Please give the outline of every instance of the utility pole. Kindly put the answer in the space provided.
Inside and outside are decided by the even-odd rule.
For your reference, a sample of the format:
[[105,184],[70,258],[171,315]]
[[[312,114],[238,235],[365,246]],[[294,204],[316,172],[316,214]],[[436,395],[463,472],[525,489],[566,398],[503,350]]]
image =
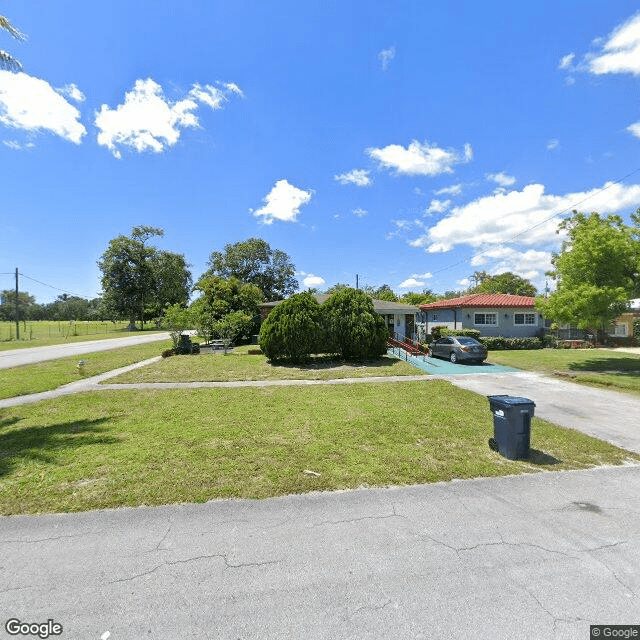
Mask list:
[[356,288],[358,291],[359,287],[359,276],[360,275],[356,274]]
[[16,335],[16,340],[19,340],[19,295],[18,272],[18,267],[15,270],[15,313]]

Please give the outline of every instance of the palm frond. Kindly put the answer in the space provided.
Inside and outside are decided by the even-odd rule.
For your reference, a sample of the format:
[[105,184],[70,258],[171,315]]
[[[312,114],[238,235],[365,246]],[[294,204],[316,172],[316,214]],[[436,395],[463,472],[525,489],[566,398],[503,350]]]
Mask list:
[[5,30],[9,33],[15,38],[19,40],[25,40],[26,36],[15,27],[11,23],[5,16],[0,15],[0,28]]
[[0,69],[17,72],[22,70],[22,66],[20,62],[15,58],[5,51],[0,50]]

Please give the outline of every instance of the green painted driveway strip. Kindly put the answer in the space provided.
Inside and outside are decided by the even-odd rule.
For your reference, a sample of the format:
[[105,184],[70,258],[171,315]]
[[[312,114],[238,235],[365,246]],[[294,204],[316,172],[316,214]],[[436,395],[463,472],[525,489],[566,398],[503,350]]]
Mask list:
[[[518,372],[519,369],[502,365],[487,363],[477,364],[454,364],[447,360],[437,358],[427,357],[424,359],[421,357],[415,357],[408,355],[405,359],[404,354],[400,359],[431,375],[463,375],[483,373],[507,373]],[[391,356],[397,357],[399,356],[390,349],[387,353]]]

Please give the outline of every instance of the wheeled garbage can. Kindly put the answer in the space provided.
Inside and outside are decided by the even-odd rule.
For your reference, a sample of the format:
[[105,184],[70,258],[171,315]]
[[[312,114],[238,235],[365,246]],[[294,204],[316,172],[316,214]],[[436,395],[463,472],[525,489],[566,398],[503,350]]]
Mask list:
[[508,459],[528,458],[530,449],[531,419],[534,414],[535,403],[527,398],[504,395],[493,395],[488,397],[494,423],[494,438],[489,440],[489,446]]

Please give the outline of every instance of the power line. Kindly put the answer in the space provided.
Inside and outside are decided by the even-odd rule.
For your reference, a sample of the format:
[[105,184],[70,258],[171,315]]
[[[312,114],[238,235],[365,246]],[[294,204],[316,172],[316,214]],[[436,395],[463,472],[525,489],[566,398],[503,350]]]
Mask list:
[[515,234],[508,239],[494,244],[490,247],[476,253],[472,256],[466,257],[454,263],[452,263],[432,272],[434,274],[444,271],[464,263],[468,263],[475,257],[482,255],[491,251],[498,247],[506,245],[510,243],[516,238],[544,224],[550,220],[557,217],[562,216],[575,209],[580,205],[609,189],[615,185],[623,183],[622,181],[640,172],[640,167],[620,178],[610,182],[605,186],[575,203],[558,212],[556,212],[539,222]]
[[72,295],[77,297],[90,299],[90,297],[57,287],[43,282],[20,272],[19,273],[20,276],[37,283],[55,290]]

